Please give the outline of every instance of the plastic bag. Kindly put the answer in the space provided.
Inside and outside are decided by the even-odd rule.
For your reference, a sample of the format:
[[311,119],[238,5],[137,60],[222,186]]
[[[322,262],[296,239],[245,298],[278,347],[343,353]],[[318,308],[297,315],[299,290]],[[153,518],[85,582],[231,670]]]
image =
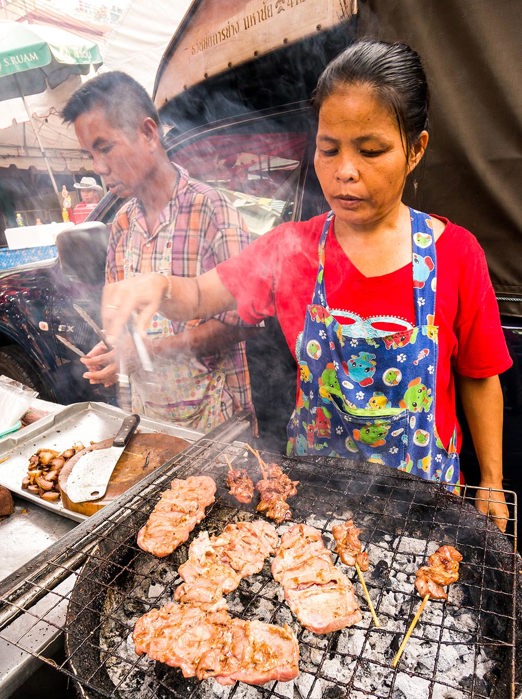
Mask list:
[[4,375],[0,375],[0,435],[11,430],[23,416],[27,411],[34,399],[38,396],[38,392]]

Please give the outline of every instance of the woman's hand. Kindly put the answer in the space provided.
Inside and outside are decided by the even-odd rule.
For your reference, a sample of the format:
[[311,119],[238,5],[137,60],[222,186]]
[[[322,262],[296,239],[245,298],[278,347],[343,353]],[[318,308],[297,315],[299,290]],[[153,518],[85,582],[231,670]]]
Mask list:
[[506,531],[507,524],[509,517],[509,512],[501,486],[488,484],[481,481],[476,494],[475,505],[478,511],[490,517],[502,532]]
[[125,280],[109,284],[104,287],[102,299],[102,314],[103,326],[107,336],[114,340],[120,336],[134,311],[138,314],[137,329],[143,335],[148,327],[154,314],[159,310],[168,288],[168,278],[158,273],[141,274]]

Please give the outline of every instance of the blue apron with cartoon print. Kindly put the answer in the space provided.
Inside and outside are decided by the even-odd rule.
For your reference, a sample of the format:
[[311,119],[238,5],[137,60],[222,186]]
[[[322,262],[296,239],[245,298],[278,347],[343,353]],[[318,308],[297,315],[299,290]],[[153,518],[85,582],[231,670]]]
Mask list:
[[435,240],[429,216],[411,209],[412,237],[413,285],[416,319],[415,326],[390,334],[351,315],[355,322],[349,325],[340,324],[329,310],[325,291],[324,268],[326,240],[333,218],[333,211],[327,216],[319,244],[319,266],[312,302],[307,308],[304,329],[298,341],[297,353],[300,375],[297,403],[288,426],[288,454],[351,457],[355,455],[414,474],[423,478],[447,483],[450,490],[455,490],[460,478],[459,460],[456,451],[456,426],[447,451],[438,437],[435,424],[435,395],[438,337],[438,329],[435,325],[436,263]]

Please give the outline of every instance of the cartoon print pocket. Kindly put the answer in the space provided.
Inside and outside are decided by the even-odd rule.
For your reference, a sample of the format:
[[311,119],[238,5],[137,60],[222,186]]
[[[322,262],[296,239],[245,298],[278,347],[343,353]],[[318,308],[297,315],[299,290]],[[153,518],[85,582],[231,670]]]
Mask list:
[[343,425],[345,434],[345,446],[350,452],[362,454],[364,458],[387,465],[391,462],[398,463],[406,457],[408,437],[408,414],[406,410],[391,414],[363,414],[350,413],[341,409],[334,403],[334,408]]

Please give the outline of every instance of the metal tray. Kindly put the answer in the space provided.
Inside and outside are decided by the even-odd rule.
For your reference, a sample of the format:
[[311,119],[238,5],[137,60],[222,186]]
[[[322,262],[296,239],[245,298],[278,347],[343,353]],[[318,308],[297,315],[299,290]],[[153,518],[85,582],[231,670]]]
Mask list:
[[[56,503],[48,502],[22,488],[22,480],[26,476],[30,456],[35,453],[37,449],[46,448],[62,451],[70,447],[77,441],[86,445],[114,436],[126,411],[104,403],[86,402],[70,405],[27,426],[0,442],[0,484],[7,488],[13,493],[51,511],[77,521],[83,521],[87,516],[64,508],[60,500]],[[142,417],[138,430],[143,433],[162,433],[185,439],[192,443],[202,437],[201,433],[167,423]]]

